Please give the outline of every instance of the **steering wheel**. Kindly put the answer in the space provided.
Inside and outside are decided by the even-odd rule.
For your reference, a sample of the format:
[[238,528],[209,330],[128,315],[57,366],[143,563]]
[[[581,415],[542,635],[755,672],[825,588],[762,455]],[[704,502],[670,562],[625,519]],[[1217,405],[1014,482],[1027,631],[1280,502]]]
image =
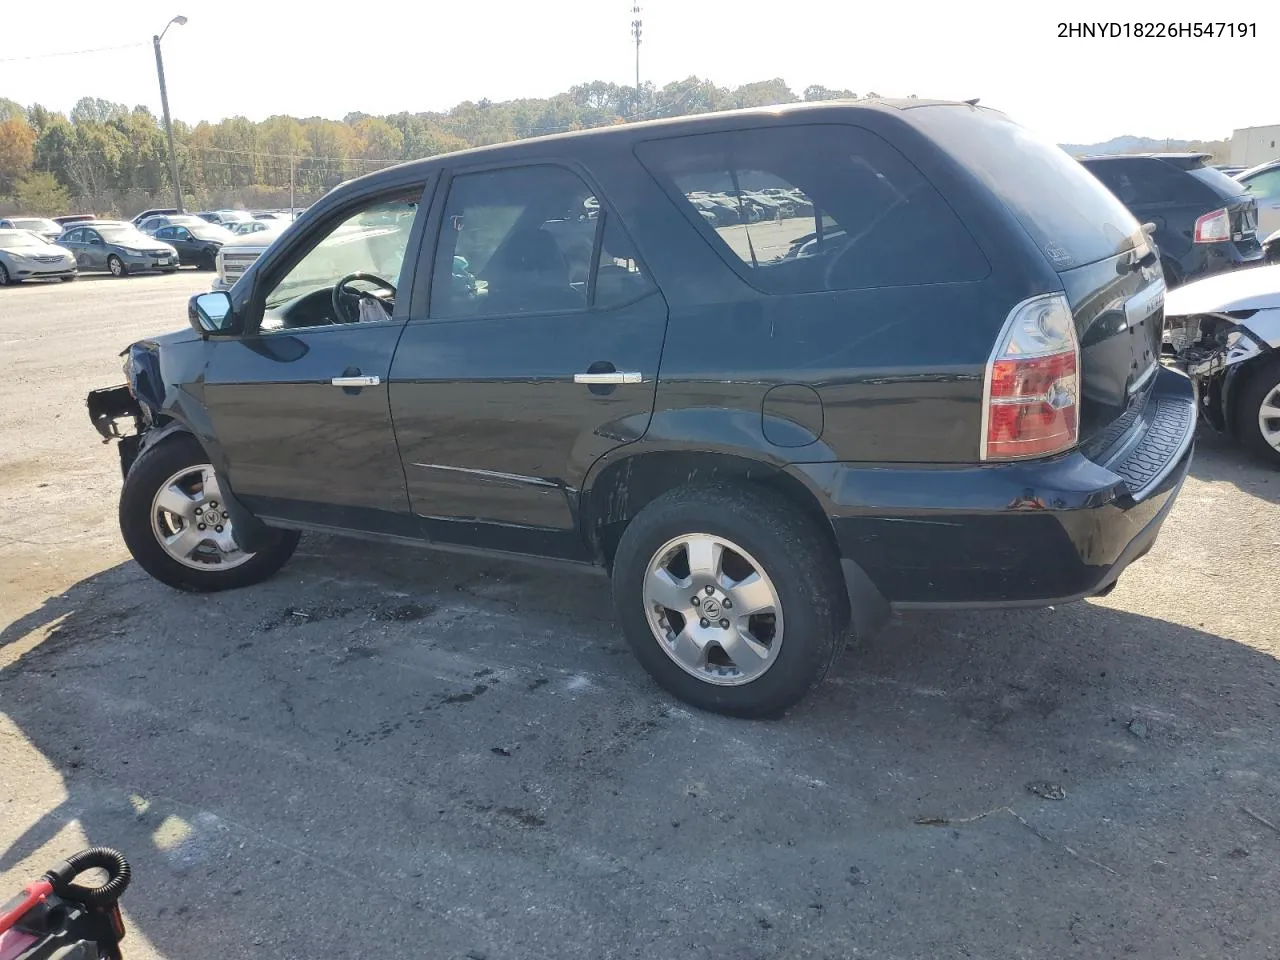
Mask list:
[[346,289],[348,285],[360,281],[372,284],[389,292],[393,300],[396,295],[396,287],[388,281],[374,274],[362,272],[355,272],[344,277],[335,284],[332,291],[332,305],[336,322],[354,323],[359,321],[359,301],[366,298],[377,300],[380,304],[384,303],[384,299],[369,291]]

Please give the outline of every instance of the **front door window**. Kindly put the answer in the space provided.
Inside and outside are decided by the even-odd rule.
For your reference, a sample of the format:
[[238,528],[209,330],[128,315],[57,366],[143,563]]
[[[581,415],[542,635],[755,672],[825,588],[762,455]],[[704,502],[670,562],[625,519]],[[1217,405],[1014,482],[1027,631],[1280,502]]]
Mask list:
[[338,224],[275,283],[266,294],[262,330],[291,329],[391,319],[408,242],[421,197],[417,191],[410,196],[379,201],[357,211]]

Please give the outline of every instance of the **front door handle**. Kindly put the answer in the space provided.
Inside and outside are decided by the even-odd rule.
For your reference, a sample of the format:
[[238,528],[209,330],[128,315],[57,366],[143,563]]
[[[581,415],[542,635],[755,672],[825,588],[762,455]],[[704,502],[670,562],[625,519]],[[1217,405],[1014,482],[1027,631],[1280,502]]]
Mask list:
[[613,372],[587,373],[574,374],[574,382],[579,384],[600,385],[635,384],[643,382],[643,376],[641,372],[611,371]]
[[335,377],[330,380],[332,385],[345,388],[356,387],[376,386],[380,385],[381,379],[379,376],[345,376]]

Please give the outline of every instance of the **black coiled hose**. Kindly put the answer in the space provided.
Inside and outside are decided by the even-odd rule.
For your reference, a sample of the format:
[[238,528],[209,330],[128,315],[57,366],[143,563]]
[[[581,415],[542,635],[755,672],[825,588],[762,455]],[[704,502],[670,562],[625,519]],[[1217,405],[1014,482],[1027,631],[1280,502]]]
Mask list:
[[[94,847],[73,855],[47,872],[43,877],[53,886],[53,892],[59,897],[91,907],[103,907],[113,905],[126,890],[131,878],[131,868],[122,854],[112,848]],[[81,873],[94,868],[104,869],[109,877],[105,884],[95,887],[87,887],[71,882]]]

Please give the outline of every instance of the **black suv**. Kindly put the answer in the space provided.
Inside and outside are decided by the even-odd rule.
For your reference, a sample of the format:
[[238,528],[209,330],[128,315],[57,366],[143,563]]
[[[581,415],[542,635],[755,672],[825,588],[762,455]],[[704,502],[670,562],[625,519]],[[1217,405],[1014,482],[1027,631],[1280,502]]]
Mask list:
[[1169,287],[1215,273],[1261,262],[1264,256],[1257,233],[1258,215],[1256,202],[1243,185],[1219,170],[1205,164],[1210,154],[1148,154],[1090,157],[1080,160],[1139,220],[1155,224],[1154,238]]
[[[90,394],[90,415],[106,437],[132,417],[139,431],[123,437],[122,533],[136,560],[160,581],[194,591],[243,586],[272,575],[293,552],[301,530],[348,532],[453,549],[481,549],[598,565],[610,572],[621,626],[644,665],[665,688],[701,707],[742,715],[776,714],[822,678],[848,630],[875,631],[893,608],[1046,605],[1104,593],[1152,544],[1191,462],[1195,408],[1190,381],[1159,365],[1164,287],[1154,250],[1134,217],[1073,159],[987,108],[915,100],[747,111],[616,127],[465,151],[383,170],[339,187],[315,205],[249,268],[231,291],[192,298],[189,330],[138,342],[127,352],[127,385]],[[746,194],[780,190],[794,200],[762,217],[705,218],[692,198],[714,195],[744,212]]]

